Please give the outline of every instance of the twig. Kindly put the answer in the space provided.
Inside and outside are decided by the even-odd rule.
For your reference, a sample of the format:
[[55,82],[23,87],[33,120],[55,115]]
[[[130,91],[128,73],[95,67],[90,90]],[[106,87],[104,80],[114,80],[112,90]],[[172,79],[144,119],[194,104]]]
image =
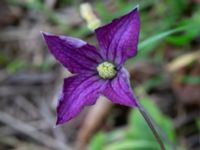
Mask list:
[[59,141],[56,141],[56,139],[54,139],[46,135],[40,131],[40,132],[36,129],[33,127],[17,119],[16,119],[8,114],[4,112],[0,112],[0,121],[5,124],[18,131],[26,135],[43,144],[50,148],[58,150],[71,150],[73,149],[64,143]]
[[[52,118],[54,118],[52,112],[51,114],[50,108],[47,104],[46,102],[45,104],[45,100],[41,101],[40,102],[40,106],[39,104],[40,108],[40,111],[43,116],[44,116],[44,120],[47,122],[49,122],[47,123],[52,125],[52,127],[56,124],[55,123],[55,120]],[[52,130],[53,133],[56,139],[60,141],[65,142],[66,138],[66,137],[61,127],[57,127],[57,128],[52,128]]]
[[77,141],[76,146],[77,144],[77,149],[85,149],[86,145],[92,136],[101,125],[103,121],[109,112],[113,104],[105,98],[103,97],[101,97],[97,102],[97,104],[92,108],[91,109],[88,113],[85,119],[84,120],[83,125],[82,125],[79,133],[77,139]]

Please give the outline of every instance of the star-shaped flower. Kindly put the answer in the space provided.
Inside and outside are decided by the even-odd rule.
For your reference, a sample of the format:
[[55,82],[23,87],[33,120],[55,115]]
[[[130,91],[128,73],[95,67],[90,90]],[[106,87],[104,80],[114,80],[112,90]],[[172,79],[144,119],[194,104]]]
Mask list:
[[95,30],[95,32],[99,45],[99,49],[79,39],[67,36],[59,35],[60,36],[47,33],[43,33],[44,38],[49,49],[56,59],[68,69],[68,70],[75,75],[64,79],[64,82],[61,96],[59,98],[59,103],[57,109],[57,125],[68,121],[78,115],[78,113],[82,110],[84,106],[93,105],[99,96],[103,95],[113,102],[119,104],[134,107],[132,106],[137,106],[136,100],[130,85],[129,74],[127,70],[123,66],[127,59],[136,55],[140,28],[140,20],[138,8],[135,9],[123,16],[114,20],[110,23]]

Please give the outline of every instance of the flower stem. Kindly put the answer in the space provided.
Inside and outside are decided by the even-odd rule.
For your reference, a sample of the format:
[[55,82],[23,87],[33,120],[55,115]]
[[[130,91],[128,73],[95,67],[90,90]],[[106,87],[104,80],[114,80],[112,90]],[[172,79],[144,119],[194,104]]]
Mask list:
[[137,105],[140,112],[146,121],[151,130],[155,137],[161,148],[161,150],[166,150],[164,145],[159,135],[154,126],[154,125],[151,120],[149,116],[142,105],[141,105],[139,101],[137,99]]

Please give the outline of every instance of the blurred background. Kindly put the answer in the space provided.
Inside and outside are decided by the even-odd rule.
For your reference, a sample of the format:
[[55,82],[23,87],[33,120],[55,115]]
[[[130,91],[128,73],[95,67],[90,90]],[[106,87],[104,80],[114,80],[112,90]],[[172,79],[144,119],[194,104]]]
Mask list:
[[[94,44],[97,43],[93,30],[97,27],[109,22],[114,18],[122,15],[131,10],[139,4],[140,8],[141,22],[141,28],[139,50],[138,55],[128,61],[126,65],[130,72],[131,76],[131,81],[136,95],[140,98],[141,102],[160,128],[166,133],[169,138],[174,144],[178,150],[200,150],[200,0],[194,0],[87,0],[89,1],[80,0],[0,0],[0,7],[0,125],[0,150],[82,150],[86,149],[93,150],[159,150],[159,147],[147,125],[137,109],[133,109],[126,107],[112,104],[103,97],[94,106],[84,109],[78,117],[63,125],[55,128],[55,110],[59,91],[62,85],[63,77],[69,76],[69,72],[57,62],[55,60],[48,51],[41,36],[40,31],[50,32],[56,34],[63,34],[80,38]],[[168,150],[173,149],[167,140],[163,139]]]

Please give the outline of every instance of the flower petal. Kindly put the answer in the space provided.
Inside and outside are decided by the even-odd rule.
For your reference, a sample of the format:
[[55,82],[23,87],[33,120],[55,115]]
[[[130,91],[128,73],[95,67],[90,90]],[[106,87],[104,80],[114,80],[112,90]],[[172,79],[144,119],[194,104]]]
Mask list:
[[124,68],[122,68],[118,73],[117,77],[110,81],[107,85],[103,93],[104,97],[105,96],[114,103],[120,104],[122,105],[129,106],[131,107],[136,106],[136,100],[133,94],[130,84],[129,79],[129,75],[126,69]]
[[96,34],[102,53],[104,56],[104,58],[114,62],[118,64],[120,64],[124,63],[126,59],[135,55],[136,55],[139,36],[140,26],[140,20],[139,15],[138,8],[136,8],[129,13],[117,19],[115,19],[110,23],[106,25],[95,30]]
[[83,73],[81,72],[96,70],[96,68],[97,64],[102,60],[101,55],[100,55],[98,50],[93,46],[79,39],[65,36],[59,35],[61,36],[54,35],[47,33],[43,33],[44,38],[48,47],[51,52],[59,62],[63,64],[66,68],[68,68],[71,73]]
[[59,102],[57,109],[57,120],[56,125],[61,124],[67,121],[68,121],[78,115],[78,114],[84,106],[95,104],[96,100],[105,86],[106,82],[98,78],[98,76],[92,75],[76,75],[65,79],[64,82],[62,93],[60,97]]

